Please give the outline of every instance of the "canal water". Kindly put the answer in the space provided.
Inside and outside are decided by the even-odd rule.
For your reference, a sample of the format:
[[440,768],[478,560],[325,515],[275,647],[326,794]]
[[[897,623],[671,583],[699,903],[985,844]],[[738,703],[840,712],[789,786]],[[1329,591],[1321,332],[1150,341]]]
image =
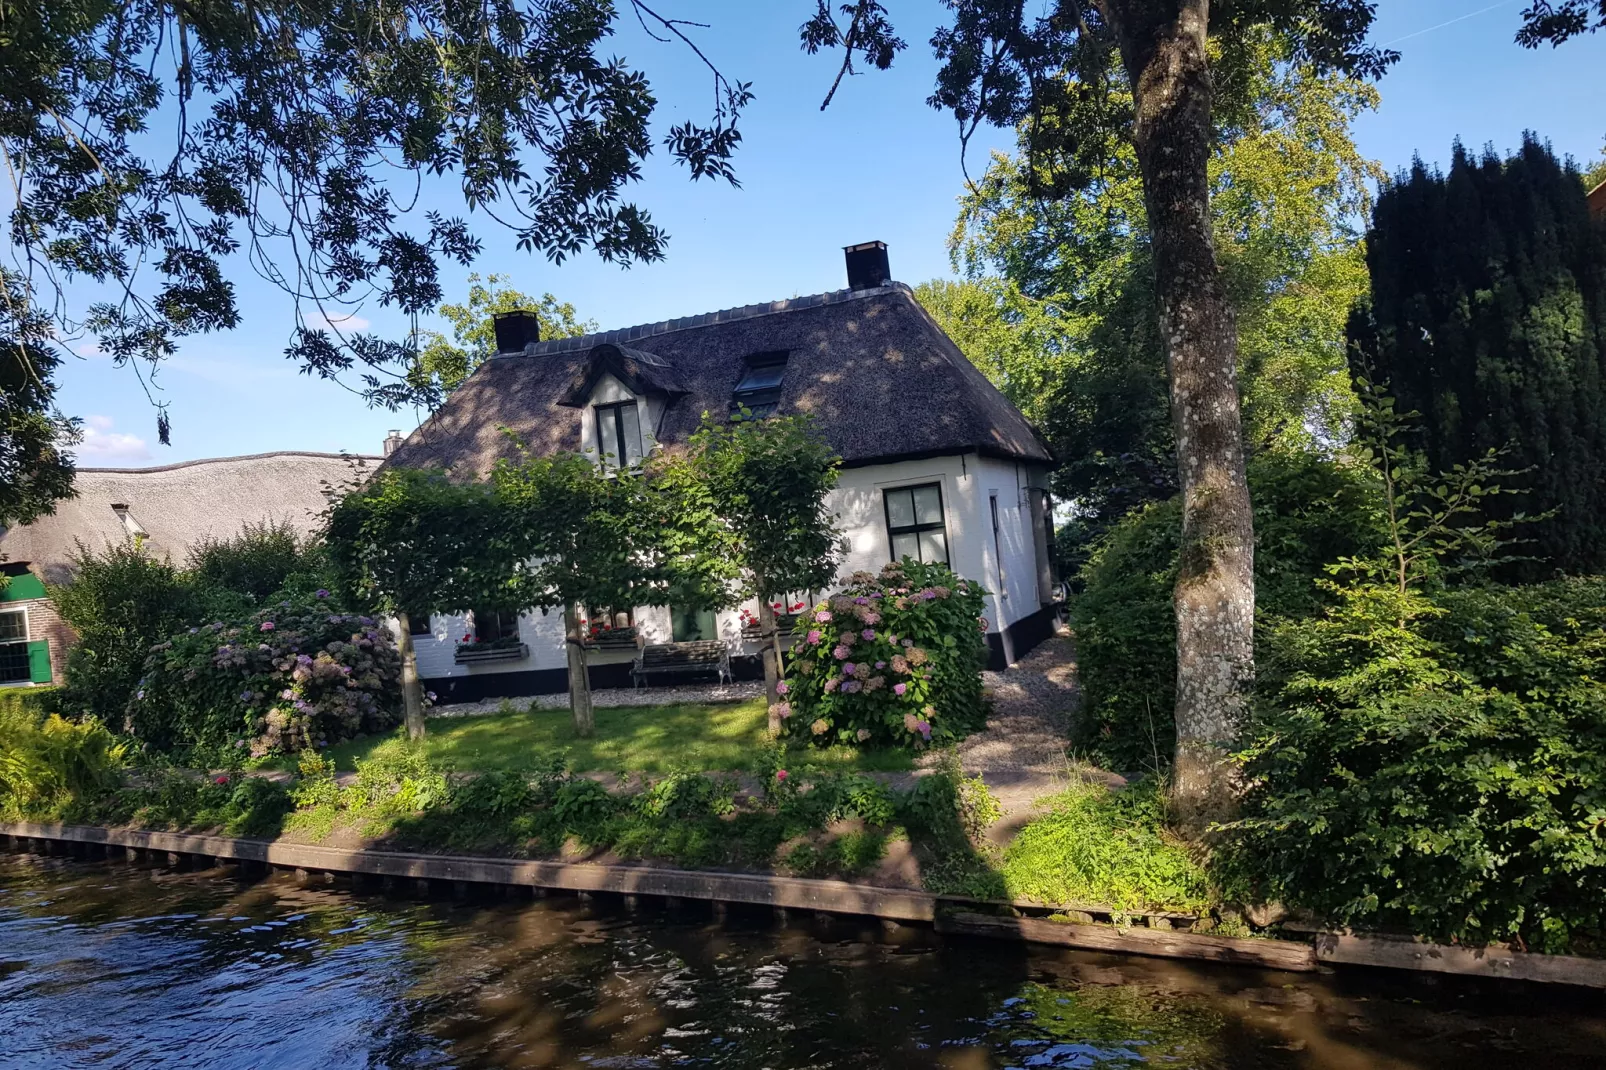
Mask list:
[[923,930],[733,913],[717,922],[705,906],[640,911],[571,899],[469,902],[397,899],[299,883],[288,874],[247,881],[224,869],[188,872],[0,852],[0,1069],[149,1068],[332,1070],[349,1067],[656,1067],[1242,1068],[1606,1067],[1606,1001],[1598,994],[1399,974],[1291,975],[939,938]]

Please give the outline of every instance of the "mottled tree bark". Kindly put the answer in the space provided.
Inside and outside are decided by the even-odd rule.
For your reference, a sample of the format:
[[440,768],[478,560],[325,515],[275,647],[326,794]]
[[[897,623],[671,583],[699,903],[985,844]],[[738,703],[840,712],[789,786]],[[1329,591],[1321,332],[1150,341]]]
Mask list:
[[426,733],[423,705],[422,687],[418,672],[416,654],[411,631],[409,613],[398,611],[394,614],[398,631],[397,646],[401,662],[401,682],[404,707],[404,721],[408,737],[412,740],[422,739]]
[[1177,740],[1172,791],[1176,818],[1195,830],[1231,812],[1235,795],[1227,751],[1240,730],[1253,674],[1254,587],[1252,514],[1246,479],[1236,371],[1237,344],[1233,312],[1222,285],[1213,248],[1207,170],[1211,147],[1212,84],[1206,49],[1209,0],[1102,0],[1100,6],[1115,27],[1135,98],[1134,139],[1143,182],[1155,267],[1160,327],[1166,349],[1183,503],[1182,553],[1174,600],[1177,628]]
[[758,599],[759,611],[760,650],[765,683],[768,713],[768,733],[773,738],[780,736],[782,722],[776,707],[780,700],[778,689],[780,678],[780,652],[776,616],[769,596],[761,594]]
[[574,605],[565,606],[564,614],[569,696],[573,726],[578,737],[589,738],[594,734],[594,714],[589,684],[588,667],[582,627],[579,613]]

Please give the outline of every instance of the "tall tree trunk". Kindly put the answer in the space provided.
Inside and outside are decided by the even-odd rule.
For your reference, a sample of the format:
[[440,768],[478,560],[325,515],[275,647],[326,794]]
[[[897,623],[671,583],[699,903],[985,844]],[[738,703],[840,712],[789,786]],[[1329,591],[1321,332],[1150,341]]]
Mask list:
[[575,605],[565,606],[565,642],[567,654],[568,684],[572,719],[576,735],[582,738],[590,738],[594,733],[594,715],[589,684],[587,657],[580,617]]
[[398,631],[397,644],[401,662],[401,680],[404,709],[404,721],[409,740],[421,740],[426,735],[422,687],[418,672],[415,648],[412,637],[409,613],[397,611],[394,615]]
[[760,651],[763,668],[768,710],[768,731],[771,738],[779,737],[783,722],[775,708],[781,699],[778,689],[780,678],[780,652],[775,612],[768,596],[759,595],[759,608]]
[[1182,554],[1173,600],[1177,624],[1177,739],[1172,794],[1176,818],[1195,830],[1232,811],[1235,791],[1227,752],[1240,729],[1253,676],[1254,581],[1252,512],[1246,479],[1236,371],[1237,341],[1233,313],[1220,279],[1213,247],[1207,171],[1211,147],[1212,84],[1206,49],[1209,0],[1101,0],[1120,38],[1123,58],[1135,95],[1134,139],[1143,182],[1153,252],[1161,334],[1166,346],[1172,411],[1183,497]]

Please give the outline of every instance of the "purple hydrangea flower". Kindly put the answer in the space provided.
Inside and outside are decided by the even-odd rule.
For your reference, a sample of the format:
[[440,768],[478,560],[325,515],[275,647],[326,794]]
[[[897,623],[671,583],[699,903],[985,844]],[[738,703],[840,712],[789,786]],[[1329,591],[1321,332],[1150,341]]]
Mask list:
[[868,640],[874,640],[876,632],[870,628],[865,628],[861,634],[863,639]]
[[326,599],[330,596],[330,592],[326,589],[319,588],[315,593],[315,597],[319,599]]
[[842,666],[842,671],[844,675],[851,676],[855,674],[857,667],[853,662],[845,662]]
[[877,661],[875,664],[875,669],[880,670],[885,669],[887,664],[885,661]]
[[869,603],[869,599],[865,596],[857,596],[854,601],[857,605],[866,605]]

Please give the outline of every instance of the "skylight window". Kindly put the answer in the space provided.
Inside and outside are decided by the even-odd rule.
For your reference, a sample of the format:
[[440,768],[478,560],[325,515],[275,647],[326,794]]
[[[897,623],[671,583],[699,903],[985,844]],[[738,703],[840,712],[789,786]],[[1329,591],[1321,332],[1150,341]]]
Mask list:
[[780,399],[788,352],[775,351],[754,354],[746,358],[746,369],[733,394],[732,407],[734,413],[746,407],[756,419],[773,415]]

